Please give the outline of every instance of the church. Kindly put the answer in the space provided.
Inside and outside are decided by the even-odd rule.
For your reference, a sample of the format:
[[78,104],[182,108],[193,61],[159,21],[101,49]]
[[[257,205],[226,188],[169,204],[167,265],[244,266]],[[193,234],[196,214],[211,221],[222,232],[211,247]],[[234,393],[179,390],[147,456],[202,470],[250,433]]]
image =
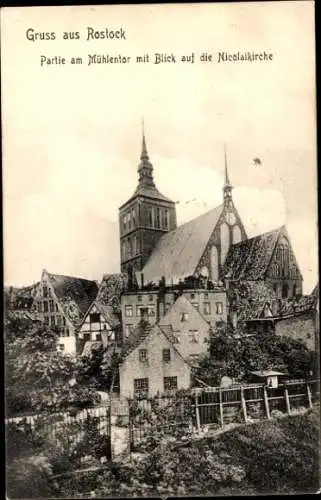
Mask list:
[[226,289],[234,288],[244,281],[264,283],[278,298],[290,298],[302,295],[302,276],[292,248],[289,236],[284,226],[249,239],[232,197],[233,187],[229,178],[227,159],[225,151],[225,178],[223,189],[222,204],[208,211],[202,215],[177,227],[176,204],[157,189],[153,176],[153,168],[148,155],[145,136],[143,131],[141,155],[138,170],[138,184],[132,196],[119,209],[120,246],[121,252],[121,272],[128,274],[130,284],[135,287],[157,286],[161,282],[169,286],[175,286],[188,278],[203,279],[215,284],[224,284]]

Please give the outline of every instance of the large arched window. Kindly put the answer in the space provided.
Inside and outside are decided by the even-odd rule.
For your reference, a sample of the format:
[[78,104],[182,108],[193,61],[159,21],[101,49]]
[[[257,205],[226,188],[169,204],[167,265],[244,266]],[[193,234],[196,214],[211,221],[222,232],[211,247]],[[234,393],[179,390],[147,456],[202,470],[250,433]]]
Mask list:
[[279,242],[277,250],[278,260],[280,265],[281,271],[281,276],[284,277],[289,277],[289,245],[288,240],[284,237],[282,237]]
[[230,243],[229,228],[227,224],[223,223],[221,226],[220,230],[221,242],[221,263],[223,266],[229,247]]
[[218,269],[218,264],[219,266],[218,259],[218,251],[215,245],[211,249],[211,258],[210,256],[211,264],[211,277],[212,281],[217,281],[219,276]]
[[241,231],[240,227],[237,225],[233,227],[233,244],[235,244],[241,241],[242,238]]

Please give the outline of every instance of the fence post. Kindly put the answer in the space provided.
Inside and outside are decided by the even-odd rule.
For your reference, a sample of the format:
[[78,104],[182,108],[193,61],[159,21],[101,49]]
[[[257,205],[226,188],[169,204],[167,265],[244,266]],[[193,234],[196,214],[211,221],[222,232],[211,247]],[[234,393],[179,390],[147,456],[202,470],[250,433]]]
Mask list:
[[287,387],[285,385],[284,391],[284,395],[286,404],[286,408],[287,412],[289,415],[291,414],[290,401]]
[[196,419],[196,423],[197,431],[200,431],[200,417],[199,412],[198,399],[198,395],[196,391],[195,398],[195,405]]
[[244,389],[245,388],[241,387],[241,401],[243,413],[244,421],[247,422],[247,416],[246,401],[244,395]]
[[266,413],[267,419],[269,419],[271,418],[270,414],[269,403],[268,399],[266,386],[263,387],[264,395],[264,401]]
[[219,398],[220,414],[220,423],[222,429],[224,425],[223,405],[222,398],[222,390],[220,387],[219,392]]
[[310,385],[307,382],[307,392],[309,407],[311,408],[313,407],[312,400]]

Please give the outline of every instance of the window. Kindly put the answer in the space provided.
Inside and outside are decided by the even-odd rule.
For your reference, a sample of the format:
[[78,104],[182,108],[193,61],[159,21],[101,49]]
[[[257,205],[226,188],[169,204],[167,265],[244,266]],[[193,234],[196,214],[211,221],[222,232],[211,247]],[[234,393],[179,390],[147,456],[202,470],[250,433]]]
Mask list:
[[216,314],[221,315],[223,314],[223,303],[221,302],[216,302]]
[[49,325],[49,316],[44,316],[44,323],[45,325]]
[[209,295],[207,292],[205,293],[204,294],[204,299],[208,299]]
[[55,304],[55,311],[58,312],[58,306],[59,305]]
[[66,328],[65,331],[65,336],[68,337],[69,337],[70,334],[69,329],[70,328]]
[[91,313],[89,319],[90,317],[90,323],[99,323],[100,321],[100,313]]
[[192,300],[193,299],[195,298],[195,294],[193,293],[192,292],[190,296]]
[[38,312],[41,313],[42,311],[42,303],[40,300],[38,303]]
[[62,318],[63,325],[65,326],[66,324],[66,320],[64,316]]
[[136,308],[136,315],[139,316],[143,316],[142,311],[145,310],[145,314],[147,311],[147,315],[150,316],[155,316],[155,306],[153,305],[144,306],[142,305],[137,305]]
[[208,302],[204,302],[203,307],[203,311],[205,315],[209,315],[211,312],[210,307],[210,303]]
[[132,327],[133,326],[128,324],[126,325],[125,326],[125,334],[126,338],[128,338],[131,332]]
[[149,208],[148,209],[148,224],[149,226],[153,226],[153,208],[151,207]]
[[50,324],[51,326],[55,326],[55,316],[53,315],[51,316],[50,317]]
[[282,296],[283,298],[287,298],[288,296],[289,288],[287,284],[285,283],[282,288]]
[[155,226],[156,228],[160,228],[160,208],[156,208],[156,217]]
[[171,305],[170,303],[166,303],[165,306],[165,312],[166,312],[170,309]]
[[153,301],[153,295],[149,295],[149,301]]
[[197,303],[192,303],[192,304],[197,311],[199,311],[199,304]]
[[50,300],[49,303],[50,312],[54,312],[54,301],[52,300]]
[[199,334],[197,330],[190,330],[189,333],[190,342],[193,343],[198,343],[198,338]]
[[123,218],[123,227],[125,231],[126,229],[127,219],[127,215],[126,214]]
[[140,294],[138,297],[138,302],[142,302],[142,297]]
[[131,230],[132,226],[131,214],[129,212],[127,216],[128,224],[128,229]]
[[133,227],[137,226],[136,225],[136,215],[135,208],[133,208],[132,211],[132,219]]
[[140,349],[139,352],[139,361],[142,362],[146,362],[147,360],[147,350],[145,349]]
[[126,246],[125,241],[122,241],[121,246],[122,259],[125,259],[126,257]]
[[166,209],[164,209],[162,213],[162,226],[164,229],[168,229],[168,210]]
[[60,351],[64,351],[65,349],[65,345],[63,344],[59,344],[59,349]]
[[61,323],[62,317],[59,315],[56,316],[57,324],[59,326],[61,326]]
[[136,255],[137,253],[137,238],[135,234],[133,237],[133,255]]
[[132,255],[132,242],[130,238],[128,238],[127,243],[128,258],[130,258]]
[[48,312],[48,301],[44,301],[43,304],[44,308],[44,312]]
[[208,339],[206,336],[204,339],[204,343],[208,343]]
[[180,321],[183,322],[188,321],[188,313],[184,312],[183,311],[180,315]]
[[47,285],[43,285],[43,295],[46,299],[48,296],[48,289]]
[[169,348],[165,348],[164,350],[163,348],[163,361],[165,362],[169,362],[171,358],[170,348],[169,350]]
[[177,390],[178,386],[177,381],[177,377],[175,376],[171,376],[173,377],[164,377],[164,391],[166,392],[170,391]]
[[102,339],[101,333],[97,333],[96,336],[96,341],[101,341]]
[[148,391],[149,387],[148,378],[140,378],[138,379],[134,379],[134,395],[140,397],[147,397],[148,395]]
[[126,305],[125,308],[125,316],[128,317],[132,317],[133,313],[133,306],[131,305]]

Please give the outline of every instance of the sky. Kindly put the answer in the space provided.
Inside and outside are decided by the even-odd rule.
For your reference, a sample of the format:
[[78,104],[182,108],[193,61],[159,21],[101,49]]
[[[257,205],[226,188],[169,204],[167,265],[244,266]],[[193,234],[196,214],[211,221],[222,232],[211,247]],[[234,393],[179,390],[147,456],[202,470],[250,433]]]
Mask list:
[[[273,2],[273,3],[134,5],[126,6],[5,8],[1,12],[4,258],[4,282],[11,285],[25,285],[39,280],[43,268],[51,272],[101,280],[102,274],[119,271],[118,207],[132,195],[137,185],[137,169],[141,146],[141,121],[144,116],[146,140],[157,186],[162,193],[176,201],[178,223],[183,223],[221,203],[224,168],[224,143],[226,147],[230,179],[234,187],[233,198],[249,237],[286,224],[304,280],[304,292],[309,293],[318,281],[317,210],[314,2]],[[264,52],[273,53],[272,62],[217,62],[217,52]],[[131,56],[132,62],[124,64],[87,65],[88,53]],[[126,39],[104,39],[86,40],[88,26],[98,31],[125,29]],[[159,64],[135,62],[135,57],[146,53],[152,62],[155,53],[174,54],[178,62]],[[28,40],[25,33],[28,28],[38,32],[56,32],[56,40]],[[66,65],[40,65],[40,55],[47,57],[66,57]],[[80,40],[62,40],[63,31],[79,31]],[[199,62],[199,56],[204,50],[213,56],[212,62]],[[194,53],[195,63],[183,63],[180,56]],[[83,65],[69,65],[70,57],[83,57]],[[254,165],[253,159],[259,157],[262,165]]]

